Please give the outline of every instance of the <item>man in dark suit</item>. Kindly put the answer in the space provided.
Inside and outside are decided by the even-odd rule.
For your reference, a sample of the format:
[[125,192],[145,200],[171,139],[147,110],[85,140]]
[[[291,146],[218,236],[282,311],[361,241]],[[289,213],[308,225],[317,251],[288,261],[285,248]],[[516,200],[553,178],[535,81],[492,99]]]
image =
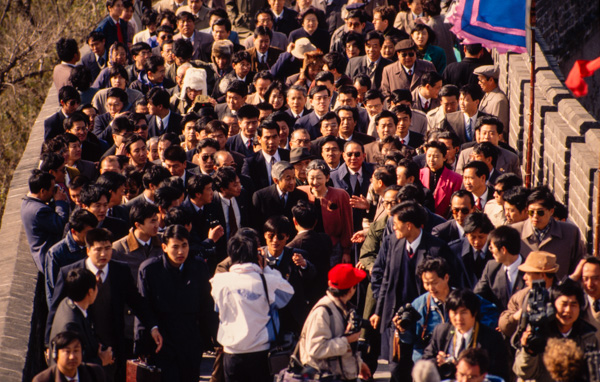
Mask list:
[[474,208],[474,198],[472,194],[465,190],[457,190],[451,197],[451,203],[450,210],[454,218],[433,228],[432,235],[447,243],[464,238],[464,230],[463,226],[467,216],[475,211]]
[[102,33],[106,38],[105,46],[111,47],[116,42],[122,42],[127,48],[128,36],[128,22],[120,18],[123,8],[122,2],[118,0],[107,0],[106,5],[108,12],[108,16],[102,20],[95,30]]
[[254,147],[254,141],[257,139],[255,135],[259,124],[258,118],[260,113],[258,109],[253,105],[244,105],[238,111],[237,115],[239,122],[240,129],[239,133],[234,136],[227,139],[226,147],[231,151],[238,152],[246,157],[250,157],[255,154]]
[[148,137],[156,137],[164,134],[165,133],[173,133],[179,136],[182,132],[181,124],[182,118],[180,114],[170,111],[170,97],[168,92],[164,88],[156,87],[150,90],[147,95],[149,112],[151,116],[148,125]]
[[[269,217],[281,215],[285,216],[291,221],[293,217],[292,214],[292,209],[299,200],[307,200],[307,194],[295,188],[296,184],[294,166],[284,160],[276,163],[272,166],[271,175],[274,183],[270,186],[261,189],[254,193],[252,197],[254,222],[253,226],[260,232],[262,231],[262,225]],[[290,234],[291,238],[294,235]]]
[[[48,321],[48,332],[51,338],[55,338],[60,333],[67,331],[76,333],[79,337],[81,342],[81,349],[84,355],[83,361],[92,363],[103,366],[111,363],[113,356],[113,351],[111,347],[106,348],[105,350],[99,349],[99,343],[88,312],[89,307],[96,301],[98,294],[98,290],[96,280],[94,274],[90,271],[84,268],[74,268],[65,273],[64,283],[66,287],[66,292],[61,300],[57,304],[55,314],[52,315],[52,320]],[[51,362],[56,362],[53,356]],[[47,340],[47,344],[51,343]]]
[[[98,228],[104,228],[111,232],[116,239],[126,236],[129,230],[129,224],[122,220],[114,217],[107,216],[109,202],[110,200],[110,193],[107,189],[95,184],[90,184],[82,186],[80,194],[80,203],[83,208],[91,212],[95,215],[99,222]],[[71,229],[70,228],[67,224],[67,229]]]
[[517,230],[509,226],[501,226],[490,232],[488,238],[489,242],[488,247],[494,258],[487,263],[480,279],[473,289],[475,293],[494,303],[501,311],[506,309],[511,296],[526,286],[523,279],[524,272],[519,270],[519,266],[524,262],[523,256],[520,255],[520,236]]
[[416,149],[424,144],[424,136],[421,134],[411,130],[410,129],[412,118],[413,113],[409,105],[402,105],[395,106],[391,111],[396,114],[398,121],[396,135],[403,145],[409,146]]
[[383,70],[381,88],[382,93],[387,97],[391,95],[391,92],[397,89],[410,89],[411,92],[419,86],[422,75],[427,72],[436,71],[435,67],[431,62],[417,59],[416,54],[416,46],[412,40],[408,39],[397,43],[395,48],[398,58],[397,62],[389,65]]
[[269,6],[273,14],[273,30],[278,32],[283,33],[287,36],[294,30],[300,28],[300,25],[297,18],[298,16],[298,12],[284,6],[284,2],[276,0],[268,0]]
[[315,127],[330,109],[331,93],[328,87],[322,85],[320,86],[313,86],[309,93],[309,99],[313,107],[313,111],[301,117],[296,121],[296,125],[294,126],[294,130],[298,128],[303,128],[308,131],[312,141],[322,135]]
[[105,68],[108,62],[108,50],[106,47],[106,38],[101,32],[93,31],[87,36],[87,42],[91,51],[83,56],[81,59],[81,63],[90,70],[92,82],[96,79],[101,70]]
[[102,369],[99,365],[82,363],[83,356],[82,341],[80,334],[71,331],[65,331],[56,335],[52,340],[50,346],[51,357],[55,364],[35,376],[32,382],[48,382],[65,381],[71,378],[70,381],[85,382],[95,382],[105,380],[105,375]]
[[331,240],[327,234],[314,231],[314,228],[317,222],[317,215],[313,206],[307,202],[300,201],[292,208],[293,222],[298,233],[294,239],[287,244],[288,247],[295,248],[306,252],[306,257],[316,268],[317,273],[314,284],[308,291],[311,302],[314,303],[320,299],[324,294],[327,288],[327,274],[330,268],[330,257],[332,245]]
[[81,99],[78,91],[73,86],[64,86],[59,91],[59,100],[61,108],[60,110],[45,120],[44,121],[44,141],[48,141],[56,136],[63,134],[65,131],[63,124],[65,119],[74,113],[75,113],[81,102]]
[[[445,304],[445,308],[449,311],[450,322],[440,324],[433,330],[431,341],[424,351],[422,359],[434,361],[439,368],[445,361],[441,361],[440,353],[446,357],[451,356],[458,360],[460,352],[470,348],[483,348],[488,351],[490,362],[489,373],[507,379],[508,373],[507,349],[500,334],[496,330],[480,323],[477,318],[480,308],[480,301],[474,293],[466,289],[459,289],[451,292]],[[442,376],[452,378],[452,374]]]
[[173,40],[181,39],[182,38],[193,43],[193,51],[192,60],[201,59],[202,47],[213,42],[213,37],[209,34],[200,32],[195,29],[195,18],[193,14],[189,12],[183,11],[177,14],[177,29],[180,32],[173,36]]
[[226,166],[218,169],[214,175],[214,180],[215,190],[211,204],[207,206],[210,212],[225,230],[225,234],[216,243],[216,257],[207,259],[207,263],[212,275],[216,268],[217,264],[227,257],[226,248],[227,241],[241,228],[250,226],[250,207],[247,193],[242,190],[240,180],[234,168]]
[[151,335],[159,350],[162,345],[162,337],[158,329],[156,318],[150,310],[147,302],[139,293],[128,266],[122,262],[112,261],[111,233],[105,229],[93,229],[86,236],[87,258],[61,268],[56,285],[48,319],[48,323],[55,321],[60,311],[59,303],[63,306],[62,299],[71,289],[68,284],[69,271],[82,268],[90,271],[97,285],[96,299],[94,303],[89,309],[89,316],[94,328],[95,334],[103,345],[112,347],[116,362],[115,369],[105,371],[124,376],[126,359],[131,356],[132,350],[125,347],[125,306],[133,310],[134,314],[145,323],[148,327],[153,328]]
[[367,33],[365,40],[365,47],[366,55],[352,58],[348,62],[346,69],[346,75],[351,78],[355,78],[359,74],[365,74],[371,79],[372,89],[379,89],[382,81],[382,74],[385,67],[393,62],[381,56],[381,49],[384,39],[383,35],[374,30]]
[[481,58],[483,51],[481,44],[468,44],[464,46],[464,50],[465,56],[461,62],[454,62],[447,65],[442,75],[445,84],[453,84],[460,88],[465,85],[470,84],[478,87],[478,80],[477,75],[473,74],[473,71],[478,67],[484,64]]
[[249,177],[253,180],[256,191],[266,187],[273,183],[270,175],[274,164],[282,160],[289,161],[289,150],[279,148],[279,134],[280,130],[279,125],[275,122],[263,122],[257,129],[258,138],[262,149],[253,155],[246,158],[242,170],[242,174]]
[[493,199],[494,189],[486,184],[489,177],[489,170],[487,164],[481,161],[473,160],[464,167],[463,176],[463,188],[472,193],[475,201],[475,210],[478,212],[483,212],[485,206],[488,201]]
[[253,47],[247,50],[250,55],[251,61],[251,71],[258,72],[265,70],[269,70],[276,63],[279,56],[283,51],[275,47],[271,47],[272,31],[268,28],[264,26],[259,26],[255,29],[254,34]]
[[464,274],[465,278],[461,285],[471,290],[477,284],[488,261],[493,259],[492,253],[489,249],[487,242],[488,235],[494,229],[493,225],[484,213],[476,212],[466,216],[463,227],[465,234],[465,238],[449,243],[450,248],[458,259],[462,260],[464,267]]
[[[374,207],[370,205],[366,199],[374,170],[374,166],[366,162],[363,146],[357,142],[351,141],[345,145],[343,154],[344,162],[338,169],[331,174],[331,180],[334,187],[345,190],[351,197],[350,203],[353,207],[353,213],[354,231],[362,230],[362,219],[375,214]],[[370,207],[371,211],[368,211]]]
[[336,112],[340,119],[338,137],[346,141],[352,141],[360,143],[363,147],[368,144],[375,141],[375,138],[369,135],[357,131],[357,126],[360,118],[358,108],[345,105],[337,108]]
[[379,328],[383,336],[382,343],[392,343],[394,328],[392,319],[398,308],[413,300],[425,292],[421,282],[416,276],[416,267],[429,257],[441,257],[447,260],[453,275],[460,275],[450,250],[445,243],[425,232],[421,228],[425,222],[427,212],[415,201],[405,201],[396,206],[392,211],[394,232],[384,238],[376,261],[372,269],[372,290],[377,299],[375,313],[369,318],[374,328]]

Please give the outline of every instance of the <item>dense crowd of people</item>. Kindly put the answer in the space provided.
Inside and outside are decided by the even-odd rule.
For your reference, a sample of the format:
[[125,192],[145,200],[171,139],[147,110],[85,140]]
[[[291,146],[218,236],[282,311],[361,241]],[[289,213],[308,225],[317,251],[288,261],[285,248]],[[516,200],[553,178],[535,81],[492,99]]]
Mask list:
[[[48,366],[34,381],[125,381],[127,360],[141,358],[164,382],[198,381],[203,353],[215,354],[212,381],[271,381],[278,372],[282,380],[371,381],[381,359],[389,361],[392,381],[487,380],[598,381],[600,326],[600,259],[587,256],[579,229],[567,220],[567,211],[547,186],[524,187],[519,153],[508,144],[509,102],[498,86],[499,71],[485,47],[459,42],[444,17],[457,2],[434,0],[315,1],[252,0],[162,0],[152,5],[148,0],[106,0],[107,16],[85,39],[90,51],[82,56],[76,40],[66,37],[55,43],[60,62],[53,71],[61,109],[44,122],[44,141],[38,169],[33,170],[20,213],[39,275],[36,292],[39,315],[33,325],[42,332]],[[297,343],[289,370],[273,367],[270,349],[286,337]]]

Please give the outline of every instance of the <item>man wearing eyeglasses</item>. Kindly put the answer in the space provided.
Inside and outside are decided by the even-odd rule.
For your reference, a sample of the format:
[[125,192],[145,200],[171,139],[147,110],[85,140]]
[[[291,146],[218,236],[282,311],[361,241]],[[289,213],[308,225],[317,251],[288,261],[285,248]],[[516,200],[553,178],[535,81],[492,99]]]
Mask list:
[[197,162],[199,165],[197,172],[201,173],[205,175],[212,175],[215,170],[215,154],[220,148],[219,142],[214,139],[206,138],[198,142],[197,149],[198,151],[196,155]]
[[435,66],[430,62],[423,60],[417,59],[416,54],[416,46],[412,40],[406,39],[397,43],[395,47],[398,58],[396,63],[386,66],[383,70],[381,86],[381,91],[386,97],[391,95],[391,92],[397,89],[409,89],[413,92],[421,83],[421,77],[428,72],[436,72]]
[[527,200],[527,204],[529,219],[512,225],[519,231],[521,239],[521,252],[525,257],[532,251],[546,251],[555,255],[560,267],[557,274],[559,280],[575,271],[577,264],[584,254],[584,249],[579,229],[571,223],[559,221],[553,218],[554,208],[556,202],[553,193],[545,186],[541,186],[532,190]]
[[475,204],[473,194],[466,190],[462,189],[455,192],[451,198],[451,210],[453,219],[447,221],[433,228],[432,235],[435,236],[448,243],[452,241],[464,238],[465,234],[463,227],[464,222],[466,217],[475,211],[474,206]]

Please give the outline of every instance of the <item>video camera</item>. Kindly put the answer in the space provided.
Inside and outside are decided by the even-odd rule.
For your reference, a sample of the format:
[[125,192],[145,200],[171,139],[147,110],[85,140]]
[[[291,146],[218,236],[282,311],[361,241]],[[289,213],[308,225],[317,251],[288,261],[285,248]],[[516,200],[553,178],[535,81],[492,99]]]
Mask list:
[[532,282],[532,286],[527,298],[527,302],[519,324],[519,333],[522,334],[529,324],[531,329],[531,333],[527,339],[527,343],[524,347],[525,351],[532,355],[536,355],[544,352],[548,336],[549,326],[555,319],[555,309],[550,299],[549,293],[545,286],[545,280],[536,280]]

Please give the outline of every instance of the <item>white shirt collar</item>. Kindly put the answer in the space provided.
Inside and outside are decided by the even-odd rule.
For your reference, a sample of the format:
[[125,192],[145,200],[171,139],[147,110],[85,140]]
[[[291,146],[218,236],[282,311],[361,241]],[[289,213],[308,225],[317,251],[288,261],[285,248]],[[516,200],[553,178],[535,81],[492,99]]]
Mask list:
[[457,224],[456,225],[459,232],[459,236],[460,238],[464,238],[465,234],[464,228],[457,222]]
[[465,347],[468,347],[470,343],[474,328],[473,326],[470,330],[463,334],[462,334],[457,331],[456,332],[456,340],[454,352],[454,354],[457,359],[459,354],[457,354],[460,349],[460,344],[463,337],[465,341]]
[[[485,203],[486,204],[489,197],[489,190],[486,185],[486,189],[484,193],[479,197],[481,204],[482,208],[485,207]],[[475,194],[474,194],[473,195],[473,196],[476,202],[478,198]]]
[[87,311],[88,310],[84,309],[75,302],[73,302],[76,307],[82,312],[83,316],[87,318]]
[[429,102],[431,105],[431,99],[426,98],[419,92],[418,91],[418,95],[420,99],[422,105],[425,105],[426,102]]
[[422,239],[423,230],[420,230],[420,234],[419,235],[412,243],[408,243],[408,239],[406,242],[407,244],[407,249],[411,248],[413,253],[416,253],[416,251],[419,246]]
[[511,264],[509,266],[505,266],[503,267],[506,273],[507,270],[508,272],[508,276],[510,284],[512,290],[517,279],[518,275],[518,267],[521,265],[522,261],[522,257],[519,255],[516,261],[515,261]]
[[[90,258],[85,259],[85,264],[88,270],[89,270],[95,275],[97,274],[99,270],[92,262]],[[102,270],[102,276],[101,278],[102,282],[105,282],[109,271],[109,265],[108,262]]]
[[134,235],[136,239],[141,246],[150,245],[152,240],[152,238],[151,238],[146,242],[142,241],[141,239]]
[[413,63],[413,66],[409,67],[407,67],[403,65],[401,65],[405,72],[408,73],[409,70],[412,70],[413,75],[415,71],[414,69],[415,65]]
[[278,149],[274,155],[270,155],[265,152],[266,151],[261,150],[262,153],[265,158],[266,162],[270,165],[271,158],[275,158],[275,161],[278,162],[281,160]]

